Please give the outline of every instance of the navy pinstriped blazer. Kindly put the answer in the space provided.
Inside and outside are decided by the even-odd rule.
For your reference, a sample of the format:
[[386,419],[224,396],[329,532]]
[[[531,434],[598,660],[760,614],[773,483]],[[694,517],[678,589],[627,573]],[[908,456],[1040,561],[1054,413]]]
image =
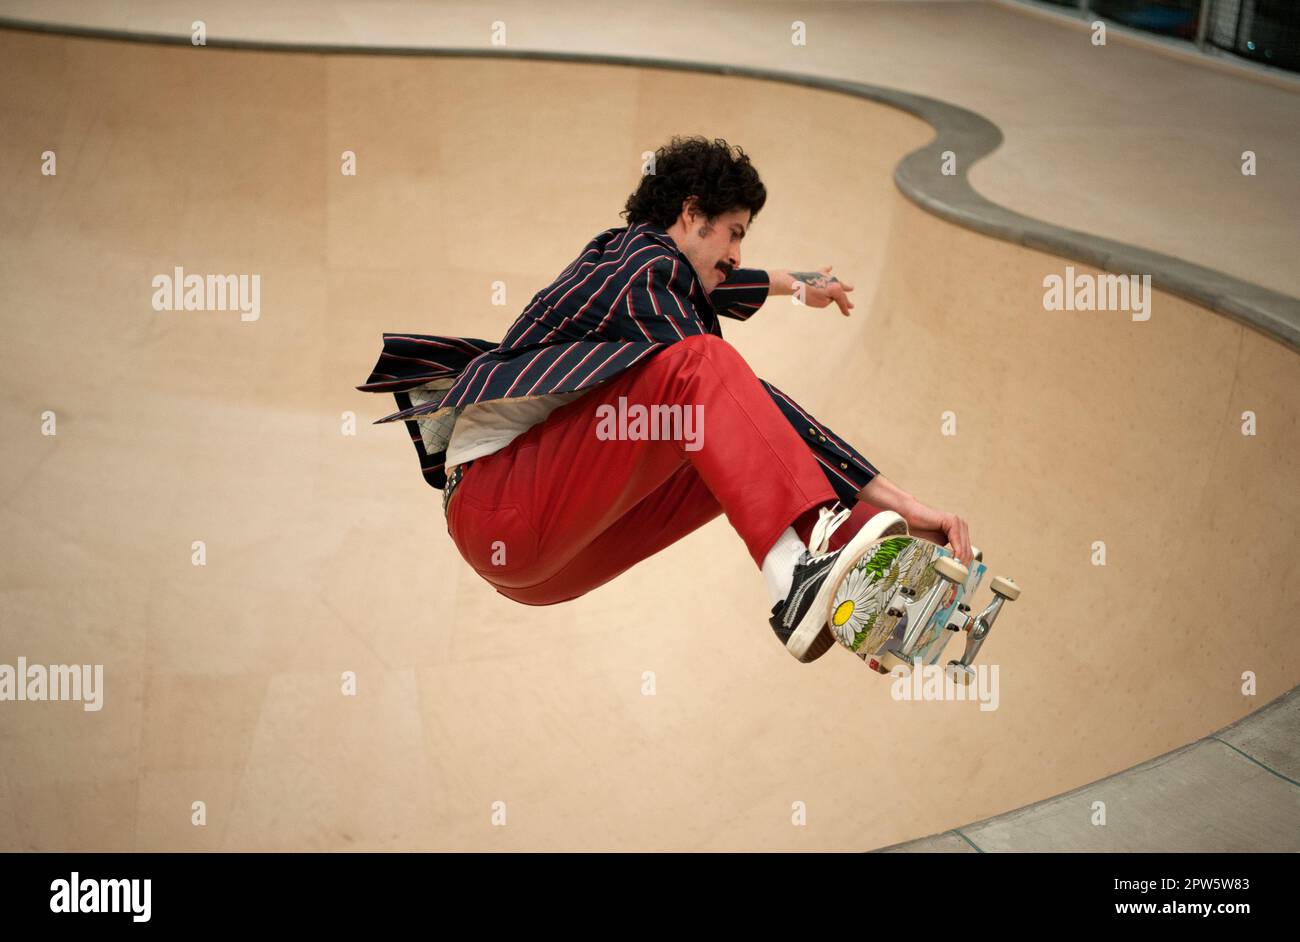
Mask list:
[[[664,228],[648,223],[608,229],[595,237],[551,285],[536,293],[499,344],[471,338],[384,333],[382,353],[362,391],[394,394],[399,411],[375,422],[404,421],[413,440],[426,481],[436,489],[445,487],[445,452],[457,414],[466,406],[481,402],[586,389],[625,370],[684,337],[705,332],[721,337],[718,315],[745,321],[766,301],[770,284],[765,270],[739,268],[706,296],[690,262]],[[763,386],[812,451],[842,503],[851,507],[859,490],[879,472],[872,464],[775,387],[763,380]]]

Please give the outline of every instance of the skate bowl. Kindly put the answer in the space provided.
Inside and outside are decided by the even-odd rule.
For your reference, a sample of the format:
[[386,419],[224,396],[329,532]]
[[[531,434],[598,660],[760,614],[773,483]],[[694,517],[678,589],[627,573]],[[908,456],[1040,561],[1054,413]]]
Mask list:
[[[1268,330],[1277,297],[1220,305],[1183,281],[1154,278],[1148,311],[1048,308],[1044,279],[1100,278],[1117,258],[1005,238],[899,192],[895,170],[936,136],[928,122],[885,102],[778,81],[593,61],[460,55],[393,56],[179,46],[0,30],[3,203],[0,266],[5,312],[3,648],[0,663],[103,665],[100,709],[69,702],[0,702],[0,850],[867,850],[947,831],[1086,786],[1235,724],[1300,681],[1300,642],[1292,628],[1300,587],[1291,537],[1300,527],[1300,362],[1285,329]],[[358,394],[387,330],[494,338],[595,232],[615,224],[647,151],[689,132],[741,143],[762,173],[770,198],[745,241],[744,265],[801,268],[829,265],[855,287],[852,317],[776,299],[725,335],[753,365],[920,499],[964,514],[993,574],[1013,576],[1025,594],[1002,614],[981,658],[998,667],[996,705],[906,698],[844,650],[799,666],[771,636],[762,578],[721,518],[583,599],[530,609],[500,597],[459,559],[403,429],[369,424],[393,409],[391,398]],[[258,275],[261,294],[250,310],[161,310],[154,279],[177,272]],[[1293,781],[1270,804],[1293,812],[1268,849],[1298,849]],[[809,130],[792,137],[778,113],[801,114]]]

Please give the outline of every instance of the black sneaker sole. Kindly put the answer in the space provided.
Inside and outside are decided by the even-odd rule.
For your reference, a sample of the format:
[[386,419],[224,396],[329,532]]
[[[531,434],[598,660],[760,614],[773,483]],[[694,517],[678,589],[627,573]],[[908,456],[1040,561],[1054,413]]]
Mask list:
[[799,659],[801,663],[810,663],[821,657],[837,643],[833,633],[828,627],[824,627],[818,635],[809,646],[803,657]]

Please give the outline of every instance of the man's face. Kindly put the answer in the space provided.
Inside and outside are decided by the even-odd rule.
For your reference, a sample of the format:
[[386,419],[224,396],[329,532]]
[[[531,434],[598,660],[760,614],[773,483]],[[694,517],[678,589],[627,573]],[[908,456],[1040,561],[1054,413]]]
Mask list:
[[741,242],[748,229],[752,215],[749,209],[731,210],[710,220],[695,209],[693,202],[688,201],[677,221],[667,232],[691,262],[707,296],[741,264]]

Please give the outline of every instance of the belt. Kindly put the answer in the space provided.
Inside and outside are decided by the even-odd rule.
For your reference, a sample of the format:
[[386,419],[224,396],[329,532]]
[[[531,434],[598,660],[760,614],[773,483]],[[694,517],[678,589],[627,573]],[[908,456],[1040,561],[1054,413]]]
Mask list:
[[444,508],[444,513],[446,513],[449,503],[453,494],[463,478],[464,470],[474,462],[471,460],[454,466],[447,475],[447,482],[444,488],[443,502]]

